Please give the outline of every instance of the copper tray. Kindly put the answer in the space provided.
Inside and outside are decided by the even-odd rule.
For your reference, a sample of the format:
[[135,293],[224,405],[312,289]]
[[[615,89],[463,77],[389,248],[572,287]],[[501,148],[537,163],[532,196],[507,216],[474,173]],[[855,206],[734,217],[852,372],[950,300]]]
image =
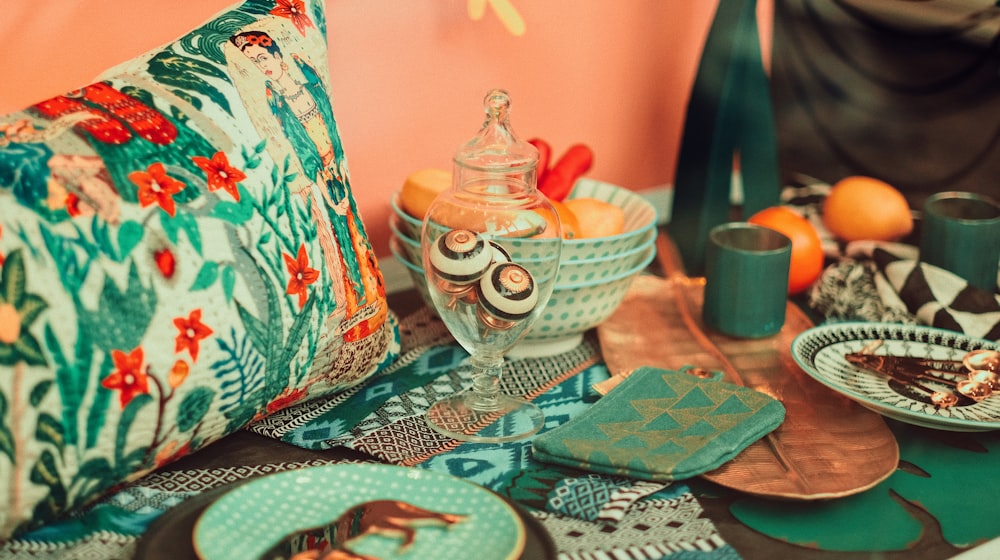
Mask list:
[[778,429],[750,446],[734,459],[702,477],[721,485],[756,495],[803,500],[830,498],[858,493],[878,484],[896,470],[900,456],[897,442],[882,417],[818,383],[801,370],[790,355],[791,341],[800,333],[814,325],[799,308],[790,302],[783,331],[771,338],[752,340],[733,338],[706,330],[700,318],[704,279],[685,276],[670,238],[661,233],[657,241],[658,257],[667,278],[649,275],[637,277],[619,310],[597,328],[603,356],[613,378],[595,388],[602,393],[610,390],[634,369],[644,365],[676,370],[686,365],[722,371],[727,381],[758,390],[780,400],[786,408],[786,419]]

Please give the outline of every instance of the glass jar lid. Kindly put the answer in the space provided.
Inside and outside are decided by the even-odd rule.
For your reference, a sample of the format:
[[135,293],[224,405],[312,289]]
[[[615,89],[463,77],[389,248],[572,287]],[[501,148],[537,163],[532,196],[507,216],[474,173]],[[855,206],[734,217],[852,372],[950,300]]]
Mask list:
[[483,172],[512,173],[530,173],[536,170],[539,157],[537,149],[529,143],[519,139],[511,127],[510,118],[511,99],[507,91],[500,89],[492,89],[486,94],[484,101],[485,121],[478,134],[459,148],[454,157],[455,165]]

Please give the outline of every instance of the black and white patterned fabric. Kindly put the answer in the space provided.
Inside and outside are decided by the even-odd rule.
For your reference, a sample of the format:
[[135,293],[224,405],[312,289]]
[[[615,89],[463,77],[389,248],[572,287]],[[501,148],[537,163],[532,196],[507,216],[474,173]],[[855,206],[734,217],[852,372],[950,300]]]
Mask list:
[[804,177],[783,189],[782,202],[799,212],[813,223],[821,237],[827,261],[825,270],[808,295],[809,306],[830,321],[854,320],[919,324],[951,330],[991,340],[1000,340],[1000,288],[991,292],[970,286],[960,277],[948,271],[919,261],[919,248],[912,244],[868,241],[845,243],[834,238],[822,224],[822,204],[831,187],[819,180]]
[[901,258],[881,248],[876,248],[873,257],[877,270],[888,282],[911,313],[916,316],[920,323],[965,333],[969,335],[1000,341],[1000,296],[969,285],[961,278],[945,270],[911,259]]

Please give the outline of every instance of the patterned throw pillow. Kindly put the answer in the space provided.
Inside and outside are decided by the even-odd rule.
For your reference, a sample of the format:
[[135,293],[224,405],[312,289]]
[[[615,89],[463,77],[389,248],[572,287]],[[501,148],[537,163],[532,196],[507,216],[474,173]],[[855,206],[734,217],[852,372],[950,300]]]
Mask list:
[[387,307],[380,271],[351,193],[348,171],[330,101],[324,4],[321,0],[249,0],[221,14],[179,40],[111,70],[101,81],[0,118],[0,504],[0,539],[49,520],[286,406],[355,385],[393,361],[398,354],[398,329]]

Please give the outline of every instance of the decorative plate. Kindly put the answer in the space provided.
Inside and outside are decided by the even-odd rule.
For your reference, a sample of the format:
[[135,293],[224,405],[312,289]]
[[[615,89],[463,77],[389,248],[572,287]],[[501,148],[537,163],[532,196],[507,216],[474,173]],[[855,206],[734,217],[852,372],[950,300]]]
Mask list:
[[348,527],[353,538],[339,546],[363,557],[367,555],[384,560],[429,558],[444,559],[510,560],[518,557],[525,543],[525,531],[518,515],[508,503],[487,489],[449,475],[419,469],[375,464],[348,464],[313,467],[268,475],[239,486],[210,505],[196,523],[193,536],[195,549],[202,560],[270,558],[280,545],[294,541],[299,534],[313,543],[324,530],[335,526]]
[[[196,494],[156,518],[144,532],[137,546],[134,558],[138,560],[199,560],[195,550],[192,536],[196,522],[210,505],[237,486],[246,483],[253,479],[243,479]],[[558,553],[555,543],[541,521],[507,498],[499,496],[517,512],[525,528],[526,537],[525,544],[520,556],[520,560],[556,560]]]
[[[805,372],[825,385],[866,407],[888,417],[919,426],[950,431],[983,431],[1000,429],[1000,394],[977,402],[963,397],[958,404],[945,408],[935,407],[927,393],[892,380],[886,376],[860,368],[847,362],[845,354],[861,351],[874,341],[884,341],[874,354],[959,361],[968,352],[979,349],[1000,349],[998,344],[952,331],[920,326],[885,323],[842,323],[810,328],[794,338],[791,347],[792,356]],[[931,389],[948,390],[948,385],[929,381],[923,384]]]

